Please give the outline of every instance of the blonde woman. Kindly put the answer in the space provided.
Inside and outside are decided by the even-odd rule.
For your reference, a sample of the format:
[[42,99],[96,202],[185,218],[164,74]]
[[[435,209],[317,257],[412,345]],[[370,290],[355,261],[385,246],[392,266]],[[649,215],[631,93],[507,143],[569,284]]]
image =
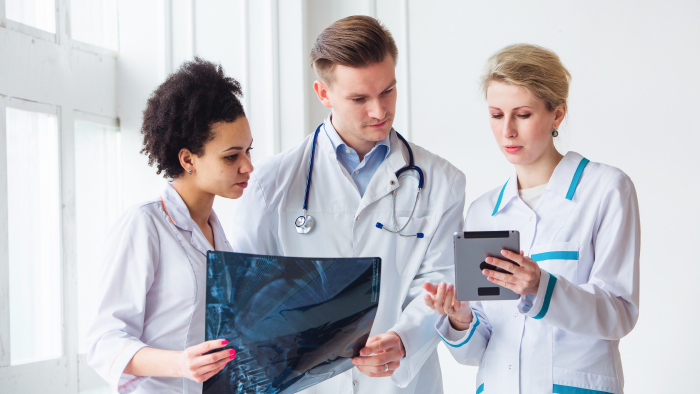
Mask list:
[[508,181],[473,201],[464,220],[466,231],[515,230],[520,232],[521,254],[502,251],[503,257],[516,262],[519,266],[492,256],[486,262],[509,271],[512,275],[486,269],[482,272],[491,282],[515,291],[522,296],[516,301],[460,302],[455,299],[454,285],[444,283],[424,285],[426,304],[442,315],[436,324],[437,331],[457,361],[467,365],[478,365],[477,393],[532,393],[599,394],[623,392],[623,377],[618,343],[635,326],[639,309],[639,269],[640,227],[637,198],[632,180],[619,169],[593,162],[574,152],[561,155],[553,144],[566,114],[570,75],[555,53],[537,46],[520,44],[506,47],[490,58],[481,84],[488,103],[491,128],[499,148],[515,170]]

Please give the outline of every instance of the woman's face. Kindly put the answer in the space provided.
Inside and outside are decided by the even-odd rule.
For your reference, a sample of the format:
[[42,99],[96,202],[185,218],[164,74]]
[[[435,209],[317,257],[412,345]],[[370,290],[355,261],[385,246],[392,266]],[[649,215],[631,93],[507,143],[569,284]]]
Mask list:
[[544,101],[535,97],[523,87],[496,81],[491,81],[487,88],[487,99],[490,116],[490,125],[497,143],[508,161],[515,165],[527,165],[535,162],[546,154],[556,152],[553,141],[552,131],[559,126],[564,117],[566,109],[563,105],[552,111],[548,110]]
[[[247,186],[253,167],[250,156],[250,151],[252,147],[252,136],[246,116],[242,116],[233,122],[216,122],[210,127],[215,137],[204,145],[204,152],[202,156],[192,155],[192,167],[198,187],[205,191],[225,198],[236,199],[240,197]],[[183,177],[189,177],[186,172]]]

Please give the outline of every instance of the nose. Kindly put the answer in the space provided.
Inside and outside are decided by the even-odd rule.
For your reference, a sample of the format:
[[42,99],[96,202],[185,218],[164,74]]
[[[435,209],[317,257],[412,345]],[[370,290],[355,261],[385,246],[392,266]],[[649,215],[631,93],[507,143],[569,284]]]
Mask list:
[[368,116],[372,118],[380,120],[384,119],[386,115],[386,111],[383,104],[380,99],[370,100],[368,111]]
[[251,158],[246,155],[245,157],[245,161],[241,166],[238,171],[243,174],[248,174],[253,172],[254,168]]
[[510,116],[504,115],[505,120],[503,123],[502,137],[509,139],[514,138],[517,136],[517,128],[515,124],[515,120],[514,118]]

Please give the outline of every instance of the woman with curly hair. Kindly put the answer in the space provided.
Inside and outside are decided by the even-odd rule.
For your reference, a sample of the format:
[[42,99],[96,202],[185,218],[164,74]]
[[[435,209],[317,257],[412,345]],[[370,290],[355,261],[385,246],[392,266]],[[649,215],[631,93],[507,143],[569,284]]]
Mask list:
[[129,209],[112,229],[105,245],[97,315],[88,334],[89,349],[88,362],[119,393],[152,393],[157,392],[200,393],[203,382],[224,368],[236,356],[233,349],[222,350],[229,342],[224,338],[205,342],[206,254],[208,250],[232,251],[220,223],[212,208],[215,196],[236,199],[242,195],[253,168],[250,158],[252,136],[241,102],[241,87],[237,81],[224,75],[222,67],[197,58],[186,63],[153,92],[147,103],[142,128],[144,152],[149,158],[149,165],[157,164],[157,173],[170,180],[160,196]]

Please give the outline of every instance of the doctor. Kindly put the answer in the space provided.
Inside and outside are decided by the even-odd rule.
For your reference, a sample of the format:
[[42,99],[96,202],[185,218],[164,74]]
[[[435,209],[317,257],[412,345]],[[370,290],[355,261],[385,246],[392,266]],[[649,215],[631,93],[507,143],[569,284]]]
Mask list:
[[[421,300],[423,282],[442,280],[453,271],[452,233],[461,229],[464,201],[465,179],[461,172],[445,160],[415,145],[404,142],[392,128],[397,97],[395,71],[397,48],[389,32],[374,17],[352,16],[335,22],[318,36],[311,53],[311,63],[318,77],[313,86],[321,103],[331,109],[328,118],[308,137],[297,146],[258,163],[249,188],[238,204],[231,241],[236,251],[276,255],[320,257],[382,257],[380,301],[371,336],[361,354],[369,356],[353,359],[356,368],[311,388],[307,392],[318,393],[442,393],[442,383],[436,348],[439,341],[432,328],[437,316]],[[414,167],[395,175],[413,161]],[[420,184],[420,197],[416,200]]]
[[253,169],[250,160],[252,137],[240,100],[241,88],[237,81],[224,75],[222,69],[209,62],[196,59],[186,63],[154,91],[148,101],[142,127],[144,151],[164,176],[171,179],[159,196],[129,209],[112,228],[105,245],[97,315],[88,333],[88,362],[118,393],[202,393],[202,383],[225,367],[235,356],[235,349],[220,349],[228,344],[226,337],[205,342],[206,254],[208,250],[232,251],[219,221],[212,208],[215,196],[235,199],[241,196]]
[[522,254],[503,251],[503,257],[515,261],[518,266],[499,258],[487,258],[486,262],[510,271],[512,275],[483,269],[488,279],[521,295],[520,301],[465,302],[455,301],[453,285],[426,285],[425,303],[443,315],[435,326],[440,336],[458,362],[468,365],[479,365],[476,393],[506,393],[621,394],[624,384],[618,341],[634,328],[639,311],[640,222],[635,188],[629,177],[619,169],[590,161],[574,151],[563,156],[555,149],[554,140],[566,113],[570,76],[555,53],[537,46],[520,44],[504,48],[489,60],[482,84],[488,103],[492,131],[500,150],[516,170],[506,183],[480,197],[470,205],[465,222],[465,230],[519,230]]

